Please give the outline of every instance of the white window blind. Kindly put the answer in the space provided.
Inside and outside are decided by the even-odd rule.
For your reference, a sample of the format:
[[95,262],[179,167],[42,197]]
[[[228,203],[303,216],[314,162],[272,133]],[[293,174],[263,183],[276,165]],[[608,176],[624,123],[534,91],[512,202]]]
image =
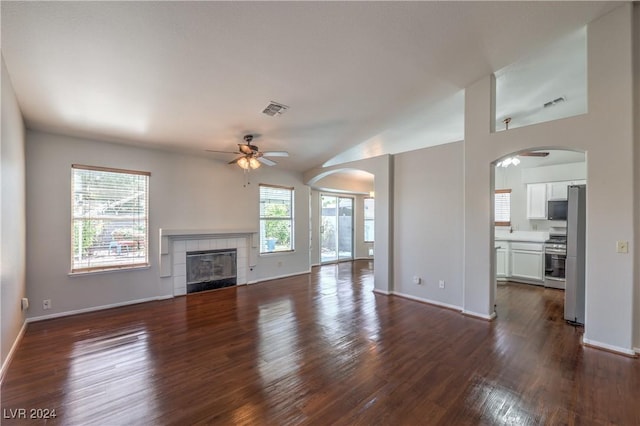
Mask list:
[[275,186],[260,184],[260,253],[266,253],[288,251],[294,250],[293,240],[294,218],[293,211],[294,189],[292,188]]
[[511,195],[511,189],[501,189],[495,191],[495,226],[510,226]]
[[71,272],[85,272],[136,267],[148,265],[148,186],[150,173],[145,172],[78,165],[72,165],[72,253]]
[[374,198],[364,198],[364,242],[374,242],[374,226],[375,220],[374,210],[375,202]]

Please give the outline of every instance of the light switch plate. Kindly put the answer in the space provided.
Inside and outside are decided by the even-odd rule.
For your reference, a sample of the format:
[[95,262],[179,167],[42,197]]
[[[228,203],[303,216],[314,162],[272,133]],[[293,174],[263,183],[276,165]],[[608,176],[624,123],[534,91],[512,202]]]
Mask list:
[[628,241],[617,241],[616,250],[617,248],[617,253],[628,253]]

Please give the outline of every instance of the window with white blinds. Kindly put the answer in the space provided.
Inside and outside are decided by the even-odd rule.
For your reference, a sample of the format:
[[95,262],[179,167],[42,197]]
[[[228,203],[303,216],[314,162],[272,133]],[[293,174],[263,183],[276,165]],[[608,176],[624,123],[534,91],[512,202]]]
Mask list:
[[260,184],[260,253],[266,253],[292,251],[294,250],[293,238],[294,220],[293,208],[294,192],[293,188]]
[[495,207],[495,226],[510,226],[511,200],[511,189],[501,189],[495,191],[495,199],[494,203]]
[[374,198],[364,198],[364,242],[374,242],[374,227],[375,219],[374,210],[375,202]]
[[71,272],[76,273],[148,266],[148,189],[150,173],[144,172],[79,165],[73,164],[72,169],[72,205]]

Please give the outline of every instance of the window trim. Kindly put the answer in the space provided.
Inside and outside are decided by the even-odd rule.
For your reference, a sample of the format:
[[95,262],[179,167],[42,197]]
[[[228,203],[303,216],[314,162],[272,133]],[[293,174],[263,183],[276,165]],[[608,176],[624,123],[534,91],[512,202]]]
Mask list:
[[[258,234],[259,240],[259,256],[268,256],[295,252],[295,187],[271,184],[261,183],[258,185],[259,209],[259,230]],[[262,236],[262,227],[261,225],[262,221],[267,219],[272,220],[277,220],[290,221],[291,225],[290,246],[291,248],[286,250],[270,251],[263,251]],[[261,188],[263,187],[286,190],[290,191],[290,217],[274,218],[268,218],[260,215],[261,193]]]
[[[363,242],[366,243],[374,243],[375,241],[375,197],[374,197],[366,196],[368,197],[363,197]],[[373,200],[374,204],[374,215],[373,219],[367,219],[365,214],[365,210],[364,206],[367,199],[369,199]],[[366,225],[367,221],[373,221],[374,225],[374,239],[372,240],[368,240],[365,238],[366,232],[364,232],[366,228]]]
[[[512,189],[496,189],[494,192],[494,217],[495,215],[495,195],[500,194],[506,193],[510,194],[512,193]],[[494,220],[494,226],[509,226],[511,225],[511,221],[495,221],[495,217]],[[511,206],[509,206],[509,211],[511,217]],[[509,197],[509,201],[511,202],[511,194]]]
[[74,169],[101,172],[117,173],[150,177],[152,172],[97,166],[92,166],[75,163],[71,165],[70,205],[71,209],[70,220],[70,271],[68,275],[73,276],[100,273],[105,273],[121,271],[145,269],[150,267],[149,254],[149,247],[150,243],[149,236],[149,178],[147,181],[145,196],[146,213],[144,218],[145,226],[145,261],[137,263],[130,263],[74,268],[74,251],[73,247],[74,235],[74,224],[77,219],[74,215],[75,200],[74,199]]

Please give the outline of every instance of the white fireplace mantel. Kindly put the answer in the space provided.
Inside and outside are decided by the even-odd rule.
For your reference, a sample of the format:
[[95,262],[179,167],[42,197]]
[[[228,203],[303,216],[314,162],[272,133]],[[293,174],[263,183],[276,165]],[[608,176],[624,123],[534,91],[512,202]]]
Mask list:
[[160,242],[160,278],[172,278],[174,291],[174,295],[184,294],[184,257],[186,250],[195,249],[237,248],[239,252],[238,258],[238,284],[246,284],[250,281],[249,272],[253,270],[256,264],[258,246],[259,242],[258,231],[254,229],[161,229],[159,230]]

